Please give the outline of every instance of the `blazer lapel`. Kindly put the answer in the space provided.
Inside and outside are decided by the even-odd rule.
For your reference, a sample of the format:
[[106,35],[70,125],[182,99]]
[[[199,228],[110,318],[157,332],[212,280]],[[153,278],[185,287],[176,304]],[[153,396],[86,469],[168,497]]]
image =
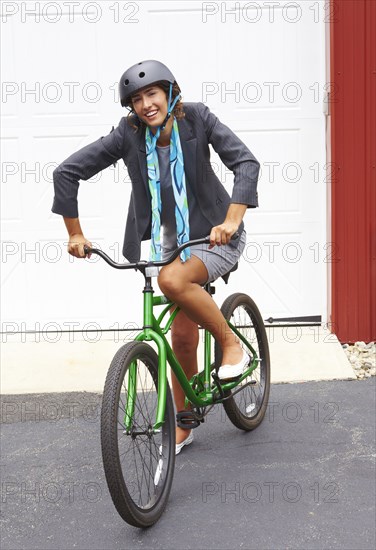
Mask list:
[[187,182],[189,183],[195,196],[197,196],[196,181],[197,181],[196,164],[196,160],[197,138],[194,136],[192,128],[189,122],[184,118],[178,121],[179,134],[184,160],[184,169]]
[[146,189],[147,195],[151,198],[148,182],[147,175],[146,151],[145,142],[145,129],[140,134],[139,138],[138,149],[137,153],[138,155],[139,166],[141,174],[142,179]]

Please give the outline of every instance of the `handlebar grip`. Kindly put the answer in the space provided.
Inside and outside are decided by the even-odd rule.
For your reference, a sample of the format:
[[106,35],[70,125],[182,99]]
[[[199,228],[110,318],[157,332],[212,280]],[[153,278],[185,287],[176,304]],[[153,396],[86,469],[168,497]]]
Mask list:
[[[237,231],[232,235],[230,240],[234,240],[238,239],[240,235],[238,231]],[[205,244],[210,244],[210,236],[207,236],[205,239]]]
[[85,244],[84,247],[84,251],[85,255],[86,255],[91,252],[91,248]]

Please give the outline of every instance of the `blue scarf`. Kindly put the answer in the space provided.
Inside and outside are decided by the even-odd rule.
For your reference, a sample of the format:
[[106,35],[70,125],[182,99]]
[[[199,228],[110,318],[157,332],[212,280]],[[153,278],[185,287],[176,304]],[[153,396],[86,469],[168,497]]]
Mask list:
[[[184,168],[184,163],[177,122],[175,116],[174,118],[170,142],[170,165],[172,184],[175,201],[175,210],[177,241],[178,247],[189,240],[189,215]],[[160,182],[159,161],[156,146],[159,135],[159,131],[153,136],[148,126],[145,133],[146,146],[147,165],[148,175],[148,180],[151,197],[152,220],[151,227],[151,239],[150,260],[155,261],[161,260],[161,238],[160,234],[162,205],[161,200]],[[181,252],[180,257],[183,262],[190,258],[190,249],[187,248]]]

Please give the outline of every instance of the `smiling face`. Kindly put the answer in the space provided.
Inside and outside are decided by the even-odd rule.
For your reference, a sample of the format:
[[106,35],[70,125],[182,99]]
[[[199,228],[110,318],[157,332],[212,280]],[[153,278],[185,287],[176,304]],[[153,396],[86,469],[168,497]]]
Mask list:
[[156,127],[162,124],[167,114],[167,100],[166,95],[163,89],[156,85],[152,85],[135,93],[132,97],[133,110],[144,123],[151,127]]

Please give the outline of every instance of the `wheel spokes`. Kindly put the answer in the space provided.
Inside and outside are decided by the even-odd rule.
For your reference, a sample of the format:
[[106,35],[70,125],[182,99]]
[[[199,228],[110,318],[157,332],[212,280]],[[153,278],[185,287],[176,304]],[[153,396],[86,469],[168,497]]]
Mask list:
[[[136,376],[136,391],[130,391],[128,376],[124,376],[118,408],[118,422],[117,426],[119,455],[123,476],[127,487],[134,489],[130,493],[131,498],[138,507],[144,509],[151,508],[157,500],[163,483],[168,462],[164,453],[163,436],[163,431],[153,433],[153,426],[156,418],[157,402],[157,391],[156,382],[151,375],[147,365],[139,358],[134,361]],[[124,422],[126,415],[128,399],[131,393],[134,404],[131,422],[131,429],[127,430]]]
[[[249,311],[243,306],[236,307],[231,316],[230,322],[239,330],[255,350],[259,359],[261,360],[256,368],[242,381],[241,385],[245,385],[251,381],[255,381],[257,384],[248,385],[241,391],[234,395],[233,399],[235,400],[236,405],[244,416],[251,418],[257,414],[262,404],[265,388],[265,379],[263,371],[262,356],[263,351],[259,346],[259,338],[255,328],[255,324]],[[242,347],[247,348],[241,343]]]

